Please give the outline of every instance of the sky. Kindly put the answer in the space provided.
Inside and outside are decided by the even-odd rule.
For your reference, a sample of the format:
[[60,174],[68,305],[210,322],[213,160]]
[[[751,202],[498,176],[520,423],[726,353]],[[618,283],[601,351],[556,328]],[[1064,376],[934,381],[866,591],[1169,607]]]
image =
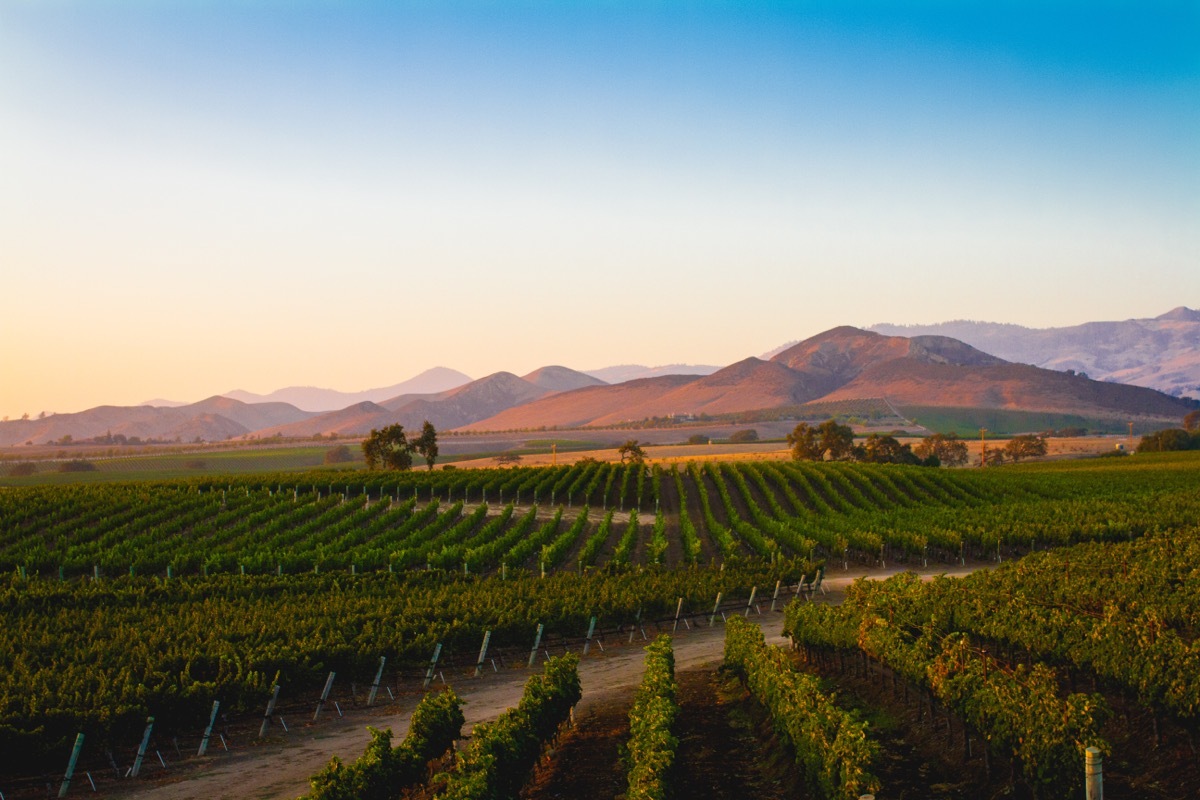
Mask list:
[[477,376],[557,364],[588,370],[615,364],[730,363],[836,326],[974,319],[1046,327],[1154,316],[1180,305],[1200,306],[1200,4],[1193,2],[856,2],[335,2],[0,0],[0,416],[73,411],[164,398],[189,402],[236,388],[263,393],[292,384],[355,390],[391,385],[439,364]]

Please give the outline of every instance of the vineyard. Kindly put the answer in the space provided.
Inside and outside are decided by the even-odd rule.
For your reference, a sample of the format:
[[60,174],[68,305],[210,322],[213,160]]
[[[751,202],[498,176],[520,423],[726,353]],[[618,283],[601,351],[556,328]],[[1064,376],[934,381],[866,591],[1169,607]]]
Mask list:
[[834,677],[853,672],[896,690],[899,683],[920,717],[945,727],[948,747],[957,739],[967,757],[976,748],[986,771],[1011,768],[1036,797],[1069,797],[1083,774],[1086,748],[1112,755],[1111,735],[1127,740],[1137,735],[1137,720],[1144,717],[1156,746],[1162,745],[1167,727],[1193,756],[1200,719],[1200,568],[1200,527],[1151,535],[1127,543],[1082,545],[1028,556],[1020,561],[958,579],[936,578],[925,583],[906,573],[884,581],[856,581],[841,605],[793,604],[787,608],[785,629],[811,669]]
[[[993,566],[965,578],[922,582],[906,576],[853,585],[840,606],[799,600],[788,607],[786,625],[796,656],[763,645],[731,618],[726,659],[776,725],[817,796],[843,796],[889,784],[870,731],[805,676],[876,675],[902,689],[929,718],[938,713],[987,772],[1011,766],[1015,781],[1041,797],[1069,796],[1083,772],[1083,747],[1112,753],[1112,727],[1130,715],[1112,713],[1111,698],[1144,710],[1155,738],[1193,740],[1200,714],[1199,579],[1200,460],[1166,454],[976,471],[893,466],[738,461],[663,467],[591,463],[563,467],[373,473],[261,475],[170,482],[39,487],[0,490],[0,606],[6,635],[0,643],[0,746],[26,774],[61,769],[77,733],[84,732],[93,763],[137,742],[147,716],[155,716],[157,737],[194,735],[218,699],[226,716],[261,714],[271,694],[312,699],[333,673],[358,704],[365,685],[384,692],[425,681],[438,669],[483,664],[482,641],[494,666],[524,666],[539,645],[570,649],[623,637],[650,621],[722,621],[721,611],[774,601],[774,595],[847,568]],[[658,753],[673,742],[663,700],[645,698],[642,752]],[[561,722],[561,707],[557,708],[518,758],[522,765]],[[635,780],[653,797],[669,772],[650,767]],[[789,708],[831,720],[818,730],[798,724]],[[821,747],[832,748],[845,763],[831,773]],[[654,681],[656,696],[675,694],[671,679]],[[445,796],[475,796],[476,789],[450,784]],[[381,734],[374,746],[385,762],[393,749]],[[482,766],[505,756],[490,750],[477,756]]]
[[52,578],[242,574],[352,573],[438,569],[476,574],[583,569],[610,564],[683,565],[798,557],[860,562],[994,560],[1078,542],[1127,540],[1153,530],[1173,530],[1196,519],[1195,460],[1178,456],[1141,458],[1138,465],[1086,462],[987,472],[853,464],[818,465],[780,462],[696,463],[672,469],[599,463],[563,467],[348,474],[333,485],[292,475],[200,481],[13,489],[0,492],[0,571]]

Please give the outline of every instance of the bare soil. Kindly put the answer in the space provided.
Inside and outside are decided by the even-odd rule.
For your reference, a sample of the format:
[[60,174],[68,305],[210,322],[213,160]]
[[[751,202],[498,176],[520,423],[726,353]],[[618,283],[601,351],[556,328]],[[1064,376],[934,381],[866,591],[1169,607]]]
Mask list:
[[542,763],[521,794],[522,800],[576,800],[580,798],[613,798],[625,791],[624,770],[620,762],[620,748],[630,735],[628,717],[635,687],[623,687],[583,699],[575,711],[576,726]]

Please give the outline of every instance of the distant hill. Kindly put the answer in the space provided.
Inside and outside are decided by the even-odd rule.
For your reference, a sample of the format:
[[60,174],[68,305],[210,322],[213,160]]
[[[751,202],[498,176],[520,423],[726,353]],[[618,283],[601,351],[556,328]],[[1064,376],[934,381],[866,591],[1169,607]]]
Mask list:
[[140,406],[167,407],[179,407],[189,405],[188,401],[176,401],[160,398],[157,398],[145,401],[138,404]]
[[886,324],[872,326],[869,330],[890,336],[911,336],[929,334],[950,336],[1007,360],[1053,370],[1082,372],[1092,379],[1148,387],[1175,396],[1200,397],[1200,311],[1181,306],[1155,318],[1108,322],[1092,322],[1070,327],[1037,329],[1015,325],[961,320],[930,325],[905,326]]
[[1045,412],[1150,417],[1166,420],[1182,418],[1191,404],[1150,389],[1112,384],[1006,361],[948,336],[897,337],[841,326],[786,348],[767,361],[751,357],[707,376],[677,376],[633,381],[560,393],[530,402],[467,425],[468,430],[504,430],[549,427],[606,426],[653,417],[733,413],[794,406],[810,402],[883,399],[908,405],[1020,409]]
[[[651,368],[623,366],[585,373],[557,365],[542,367],[522,377],[504,371],[435,391],[425,391],[466,377],[441,367],[392,387],[355,394],[311,389],[308,402],[323,404],[337,398],[374,394],[317,414],[283,402],[246,403],[236,398],[217,396],[179,407],[99,407],[77,413],[0,423],[0,446],[114,435],[182,441],[272,437],[309,438],[316,434],[361,435],[396,422],[415,432],[426,419],[440,430],[494,431],[611,426],[654,418],[773,412],[819,403],[840,404],[869,400],[884,407],[991,409],[1150,423],[1176,423],[1198,403],[1135,384],[1135,379],[1168,384],[1177,394],[1200,393],[1200,312],[1181,307],[1157,318],[1038,331],[1017,326],[962,322],[902,329],[912,336],[900,336],[842,326],[779,349],[768,359],[750,357],[721,369],[692,365]],[[946,331],[970,334],[975,343],[944,335]],[[1020,363],[1040,360],[1052,368]],[[638,373],[664,373],[625,379]]]
[[589,386],[605,385],[607,382],[588,374],[560,366],[547,366],[538,369],[521,377],[526,381],[549,391],[558,392],[582,388]]
[[65,435],[79,441],[109,434],[146,439],[193,441],[197,438],[207,441],[220,441],[266,427],[298,422],[313,415],[284,403],[247,404],[233,399],[216,396],[200,402],[178,407],[135,406],[131,407],[101,406],[76,413],[51,415],[41,419],[20,420],[0,423],[0,446],[13,446],[30,441],[36,444],[61,440]]
[[299,422],[256,431],[252,434],[261,438],[276,435],[305,438],[318,434],[361,435],[385,425],[399,423],[411,430],[418,430],[426,419],[440,430],[457,428],[494,415],[514,406],[529,402],[550,393],[548,390],[508,372],[498,372],[448,391],[434,394],[403,395],[378,403],[361,403],[346,409],[325,413]]
[[432,394],[456,388],[471,381],[470,377],[456,370],[443,367],[435,367],[403,382],[390,386],[356,392],[345,392],[324,388],[296,386],[283,388],[265,395],[239,390],[227,391],[224,396],[247,403],[285,402],[304,410],[318,412],[342,409],[363,402],[379,402],[404,394]]
[[589,387],[561,393],[506,410],[498,414],[464,426],[464,430],[491,430],[496,431],[530,429],[542,427],[582,427],[602,424],[600,420],[615,418],[618,422],[631,419],[640,419],[647,415],[632,416],[624,415],[623,409],[641,408],[647,403],[655,401],[679,386],[698,380],[698,376],[669,375],[657,377],[631,380],[617,384]]
[[457,428],[494,415],[508,408],[530,402],[549,393],[549,390],[525,380],[509,372],[498,372],[433,398],[418,399],[397,408],[395,412],[399,420],[407,426],[418,426],[427,418],[438,428]]
[[638,365],[623,365],[613,366],[592,370],[583,370],[586,374],[609,384],[614,384],[646,378],[659,377],[669,375],[708,375],[718,371],[722,367],[706,365],[672,364],[655,367],[649,367]]

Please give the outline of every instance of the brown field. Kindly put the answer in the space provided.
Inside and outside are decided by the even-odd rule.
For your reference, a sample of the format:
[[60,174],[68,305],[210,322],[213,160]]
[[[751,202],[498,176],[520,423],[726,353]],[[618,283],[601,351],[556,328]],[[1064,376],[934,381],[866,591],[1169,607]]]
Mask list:
[[[684,444],[643,446],[650,463],[667,464],[718,459],[723,460],[763,459],[785,460],[791,457],[785,442],[759,442],[759,443],[691,445]],[[1094,456],[1114,450],[1119,445],[1130,447],[1128,437],[1110,435],[1106,436],[1057,438],[1048,439],[1048,458],[1073,458]],[[554,464],[571,464],[583,458],[590,458],[610,462],[620,460],[615,448],[554,453],[524,455],[519,464],[523,466],[542,466]],[[455,462],[455,466],[462,468],[481,468],[497,466],[494,456]],[[970,461],[977,464],[982,446],[980,439],[967,440]],[[922,440],[918,437],[901,437],[900,442],[914,445]],[[987,447],[1004,447],[1004,440],[987,440]],[[638,438],[633,434],[627,438]]]

